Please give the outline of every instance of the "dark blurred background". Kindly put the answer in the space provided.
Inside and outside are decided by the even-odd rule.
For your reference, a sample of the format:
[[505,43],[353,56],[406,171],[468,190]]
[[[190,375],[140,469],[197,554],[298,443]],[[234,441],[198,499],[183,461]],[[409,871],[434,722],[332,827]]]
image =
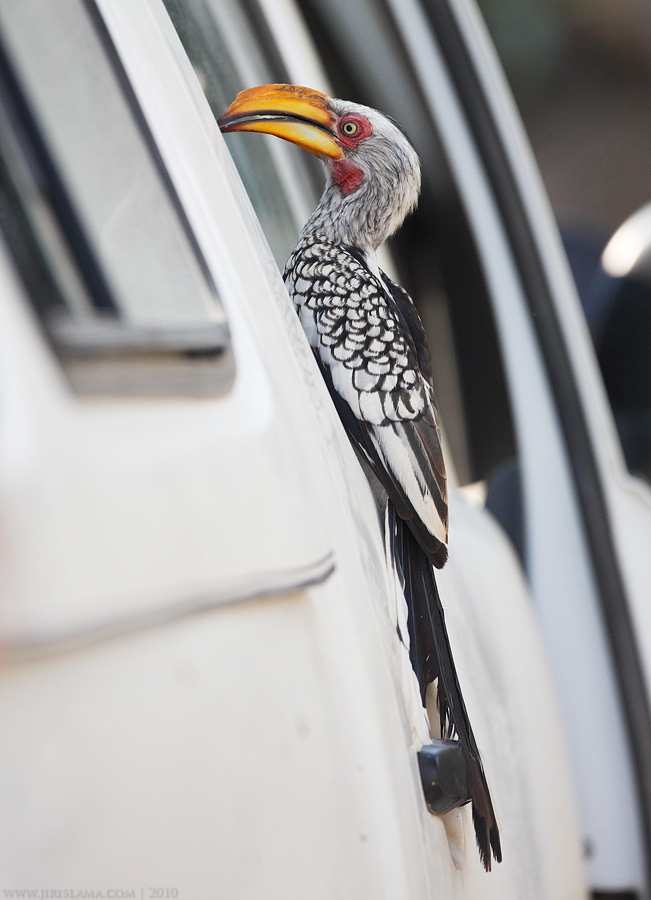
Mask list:
[[637,265],[615,280],[601,267],[601,255],[610,237],[632,214],[651,201],[651,0],[478,0],[506,72],[536,156],[561,231],[599,359],[630,470],[651,480],[651,242],[651,216],[635,236],[647,249]]
[[651,198],[651,4],[648,0],[479,0],[511,85],[560,224],[587,228],[606,239],[626,218]]

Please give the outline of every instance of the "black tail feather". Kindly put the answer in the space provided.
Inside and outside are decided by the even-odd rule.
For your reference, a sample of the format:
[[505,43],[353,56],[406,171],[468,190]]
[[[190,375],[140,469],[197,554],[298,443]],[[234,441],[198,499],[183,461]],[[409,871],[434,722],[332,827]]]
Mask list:
[[432,564],[411,532],[407,523],[398,517],[389,500],[389,515],[394,520],[390,532],[394,537],[395,559],[401,567],[409,616],[410,653],[412,664],[418,678],[423,703],[428,685],[437,678],[437,696],[441,727],[441,737],[445,739],[458,739],[463,748],[466,761],[474,827],[481,860],[487,872],[491,870],[491,853],[498,863],[502,859],[500,837],[489,790],[478,749],[466,709],[458,679],[447,632],[444,614],[436,583]]

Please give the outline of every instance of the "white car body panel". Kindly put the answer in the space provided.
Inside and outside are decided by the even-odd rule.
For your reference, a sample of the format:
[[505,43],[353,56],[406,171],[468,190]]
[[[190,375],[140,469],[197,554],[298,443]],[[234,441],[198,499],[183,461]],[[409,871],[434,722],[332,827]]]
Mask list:
[[[481,869],[468,806],[441,819],[428,815],[423,803],[410,721],[401,687],[399,646],[388,615],[390,593],[381,532],[372,495],[327,394],[277,269],[198,83],[162,6],[158,1],[100,0],[99,5],[216,284],[231,331],[237,378],[231,394],[215,400],[81,400],[72,394],[3,253],[0,257],[0,527],[3,538],[1,637],[6,648],[0,679],[0,792],[6,814],[0,821],[2,887],[177,887],[180,898],[428,898],[579,900],[585,890],[570,771],[553,683],[524,580],[509,542],[487,514],[451,498],[451,559],[439,580],[459,673],[500,819],[505,860],[488,875]],[[533,338],[517,315],[517,287],[509,284],[510,264],[497,238],[491,266],[514,296],[508,343],[535,361]],[[569,499],[560,518],[569,523],[564,553],[583,554]],[[523,453],[536,466],[536,427],[531,433],[522,397]],[[561,452],[546,461],[562,484],[567,477]],[[536,397],[547,393],[534,362],[528,367]],[[306,47],[300,71],[318,73]],[[486,195],[478,172],[477,204]]]
[[[587,578],[588,592],[572,590],[565,595],[543,580],[555,571],[565,574],[558,552],[565,539],[557,530],[551,533],[552,544],[546,553],[543,540],[530,543],[541,548],[539,561],[532,560],[531,575],[542,627],[557,680],[574,760],[575,777],[581,798],[582,829],[594,851],[588,862],[591,882],[603,889],[635,889],[645,896],[646,876],[639,810],[619,698],[615,691],[613,672],[604,627]],[[586,324],[541,179],[501,71],[485,35],[485,27],[473,6],[456,0],[454,4],[483,79],[525,202],[552,288],[557,316],[562,327],[598,464],[635,629],[639,652],[646,675],[647,693],[651,696],[651,617],[649,613],[649,586],[651,579],[651,492],[645,483],[628,475]],[[558,506],[539,516],[541,532],[553,521],[566,523]]]

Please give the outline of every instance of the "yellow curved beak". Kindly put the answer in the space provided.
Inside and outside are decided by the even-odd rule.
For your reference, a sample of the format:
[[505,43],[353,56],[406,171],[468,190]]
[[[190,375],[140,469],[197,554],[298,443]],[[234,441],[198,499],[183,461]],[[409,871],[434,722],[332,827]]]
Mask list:
[[272,84],[253,88],[240,93],[218,121],[221,132],[248,131],[268,133],[282,138],[298,145],[319,157],[341,158],[343,153],[334,136],[335,115],[330,109],[327,95],[305,87],[282,84]]

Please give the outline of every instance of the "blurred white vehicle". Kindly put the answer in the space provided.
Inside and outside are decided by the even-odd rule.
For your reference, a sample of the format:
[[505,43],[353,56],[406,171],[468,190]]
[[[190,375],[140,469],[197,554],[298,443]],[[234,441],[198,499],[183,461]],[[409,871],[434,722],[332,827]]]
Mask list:
[[[651,575],[651,504],[648,491],[627,475],[565,261],[524,142],[475,9],[467,2],[311,2],[211,0],[0,0],[0,799],[0,889],[4,896],[85,896],[238,900],[327,898],[577,900],[590,888],[627,898],[647,897],[651,755],[647,685],[651,632],[646,602]],[[260,136],[226,146],[214,118],[246,86],[289,80],[377,106],[401,120],[422,154],[425,185],[422,204],[386,257],[419,302],[430,336],[452,474],[450,557],[439,581],[459,674],[500,820],[504,862],[487,875],[480,866],[468,806],[437,819],[424,805],[399,642],[390,624],[392,594],[374,500],[329,399],[278,273],[320,191],[319,172],[300,150]]]

